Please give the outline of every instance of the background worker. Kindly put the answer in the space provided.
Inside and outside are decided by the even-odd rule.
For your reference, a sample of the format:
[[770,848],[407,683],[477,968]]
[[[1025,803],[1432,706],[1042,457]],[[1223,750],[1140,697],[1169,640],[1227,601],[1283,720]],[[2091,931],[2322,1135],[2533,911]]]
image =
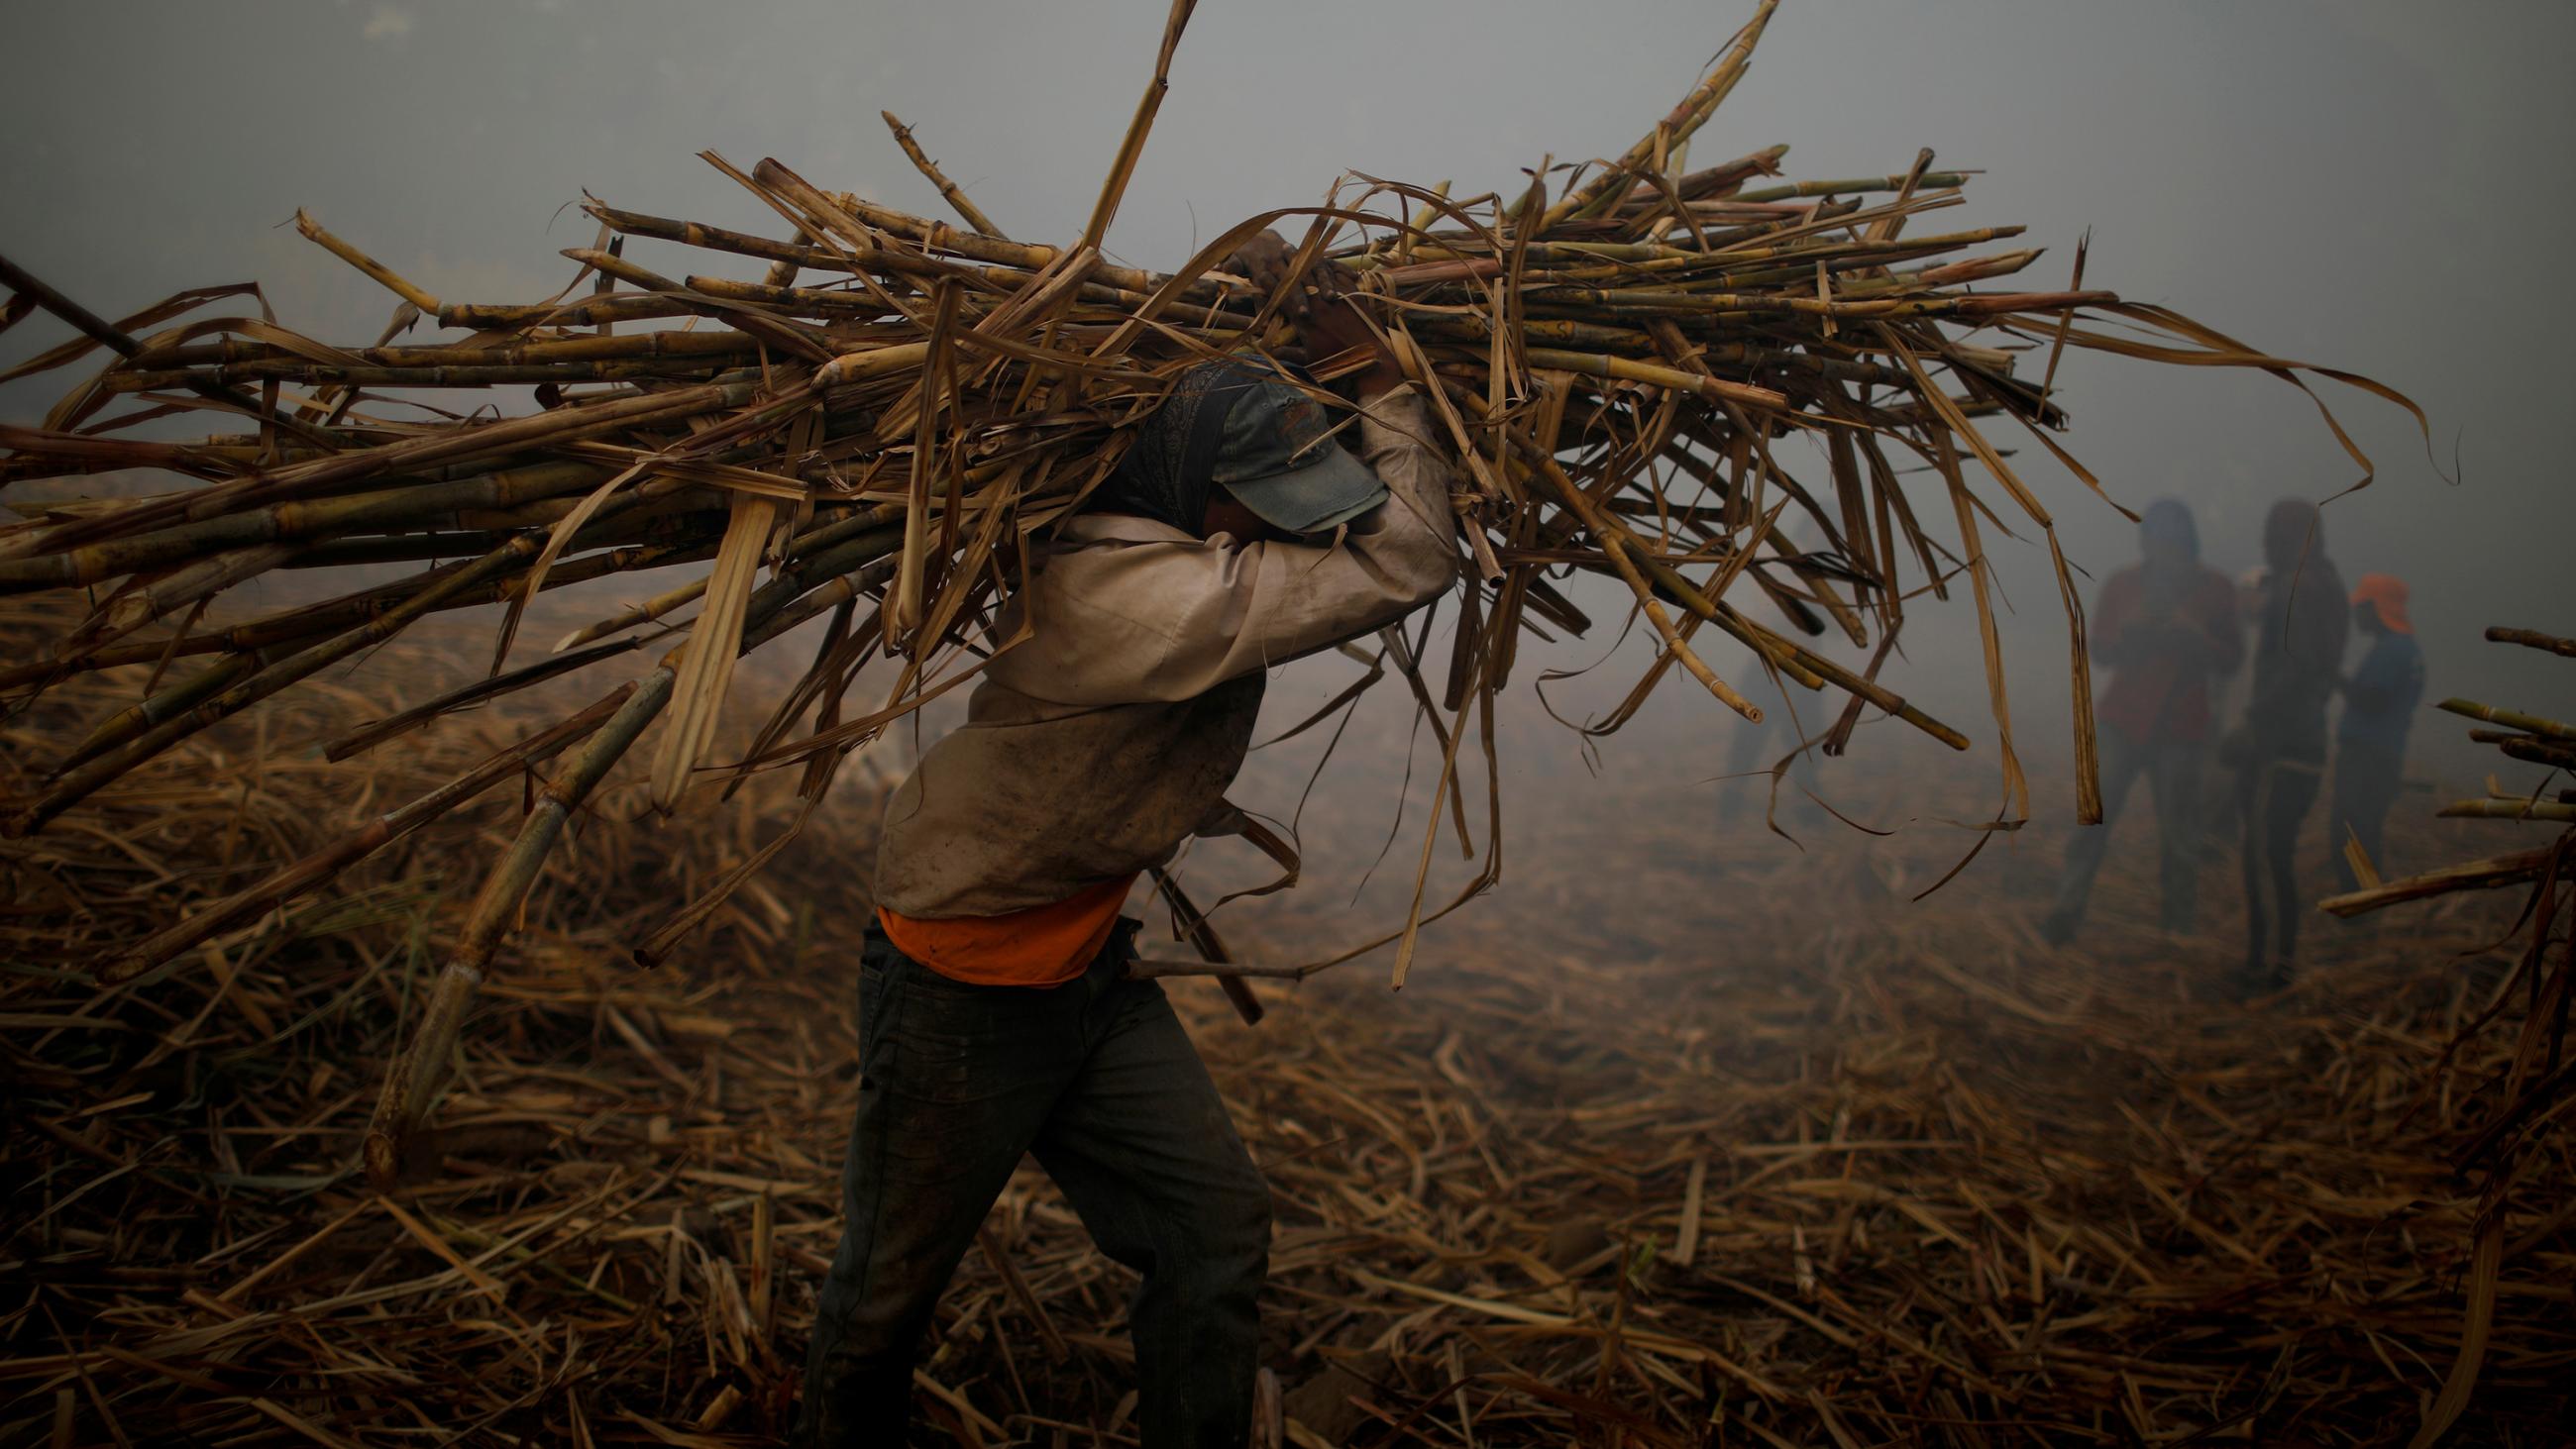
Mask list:
[[2349,630],[2350,607],[2338,572],[2325,554],[2318,509],[2304,500],[2282,499],[2267,514],[2263,541],[2266,567],[2258,592],[2256,652],[2246,713],[2226,752],[2235,768],[2243,828],[2241,862],[2247,910],[2247,942],[2243,985],[2251,991],[2287,985],[2296,953],[2301,908],[2296,876],[2296,837],[2320,790],[2326,755],[2325,711],[2337,684]]
[[[1183,840],[1241,818],[1221,797],[1243,763],[1270,666],[1379,629],[1439,595],[1456,575],[1449,483],[1420,403],[1382,347],[1357,380],[1359,458],[1331,438],[1335,417],[1296,386],[1237,362],[1187,372],[1088,507],[1060,525],[999,622],[998,637],[1029,636],[993,657],[969,702],[967,723],[935,742],[889,802],[876,881],[879,912],[861,952],[861,1090],[844,1173],[845,1232],[821,1290],[796,1441],[808,1445],[900,1445],[918,1345],[946,1280],[1023,1154],[1034,1153],[1106,1254],[1141,1274],[1129,1311],[1138,1372],[1136,1423],[1146,1449],[1241,1445],[1250,1427],[1270,1220],[1269,1191],[1158,984],[1126,977],[1136,923],[1118,913],[1139,872],[1168,860]],[[1380,346],[1329,279],[1320,296],[1290,305],[1310,357]],[[1233,262],[1269,292],[1285,273],[1286,243],[1269,234]]]
[[2352,594],[2352,623],[2367,642],[2363,659],[2342,685],[2344,704],[2337,725],[2329,827],[2330,852],[2344,891],[2361,885],[2343,848],[2348,840],[2356,841],[2373,869],[2386,876],[2383,824],[2402,783],[2407,735],[2424,690],[2424,661],[2408,614],[2408,586],[2393,574],[2364,574]]
[[2152,503],[2140,520],[2141,560],[2108,579],[2086,630],[2091,654],[2114,671],[2096,714],[2104,819],[2099,827],[2079,829],[2070,844],[2055,899],[2041,926],[2052,945],[2070,941],[2080,925],[2114,825],[2137,778],[2146,776],[2157,820],[2163,929],[2177,934],[2190,932],[2196,920],[2199,788],[2209,733],[2213,682],[2235,671],[2242,659],[2233,586],[2225,576],[2201,564],[2193,515],[2179,499]]

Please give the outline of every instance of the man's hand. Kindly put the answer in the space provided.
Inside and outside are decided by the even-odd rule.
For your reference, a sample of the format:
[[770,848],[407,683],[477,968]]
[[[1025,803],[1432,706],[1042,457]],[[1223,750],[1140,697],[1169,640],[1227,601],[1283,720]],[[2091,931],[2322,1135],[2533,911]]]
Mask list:
[[[1319,260],[1280,301],[1279,312],[1292,324],[1312,363],[1364,347],[1374,354],[1372,364],[1358,375],[1358,393],[1366,398],[1401,384],[1404,374],[1394,356],[1348,296],[1355,288],[1349,271],[1331,260]],[[1227,268],[1249,279],[1265,296],[1278,291],[1287,280],[1296,250],[1276,230],[1268,230],[1251,239],[1231,256]]]
[[[1239,247],[1226,262],[1226,269],[1247,279],[1264,298],[1278,291],[1286,280],[1296,249],[1276,230],[1265,230]],[[1279,310],[1281,315],[1300,327],[1312,309],[1312,298],[1302,288],[1297,292],[1282,298]]]

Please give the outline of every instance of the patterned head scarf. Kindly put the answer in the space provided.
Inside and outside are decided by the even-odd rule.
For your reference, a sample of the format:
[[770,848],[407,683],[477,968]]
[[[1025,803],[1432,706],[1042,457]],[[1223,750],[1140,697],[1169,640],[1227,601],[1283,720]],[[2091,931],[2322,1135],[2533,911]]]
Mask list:
[[1221,361],[1203,364],[1184,372],[1165,401],[1141,428],[1129,450],[1091,500],[1091,509],[1145,517],[1198,537],[1202,534],[1206,510],[1214,489],[1213,472],[1233,394],[1260,381],[1263,373],[1241,362]]

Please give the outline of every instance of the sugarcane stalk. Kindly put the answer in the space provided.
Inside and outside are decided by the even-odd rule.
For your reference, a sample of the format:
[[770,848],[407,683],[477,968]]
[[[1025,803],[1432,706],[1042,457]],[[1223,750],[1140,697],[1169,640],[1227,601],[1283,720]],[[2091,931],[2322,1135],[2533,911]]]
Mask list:
[[[108,646],[72,660],[46,660],[0,669],[0,689],[14,688],[71,673],[211,654],[304,645],[379,615],[435,578],[473,562],[461,559],[405,583],[371,588],[318,604],[295,607],[250,623],[194,633],[176,642],[156,640]],[[551,591],[599,577],[703,561],[712,555],[712,545],[673,543],[614,548],[564,561],[548,573],[543,588]],[[434,610],[474,607],[514,598],[523,581],[507,579],[463,590],[436,603]]]
[[473,509],[498,509],[587,491],[609,475],[607,467],[572,461],[511,469],[446,483],[405,486],[322,499],[283,502],[90,545],[0,563],[0,592],[87,585],[224,550],[366,530],[385,531],[416,528]]
[[[410,1045],[391,1063],[361,1152],[370,1178],[381,1187],[398,1176],[403,1147],[434,1098],[468,1006],[566,822],[674,696],[685,650],[676,650],[642,678],[568,768],[546,786],[515,839],[478,894]],[[805,597],[813,581],[874,550],[880,554],[896,546],[896,529],[856,537],[820,551],[757,592],[747,601],[739,648],[757,647],[770,636],[760,631]]]
[[271,646],[266,649],[245,650],[231,655],[176,685],[149,696],[101,721],[54,766],[55,774],[78,766],[101,752],[175,716],[223,688],[285,656],[291,646]]
[[[545,525],[550,507],[495,517],[467,515],[458,520],[485,526],[438,531],[325,539],[303,545],[279,567],[294,570],[391,563],[420,563],[480,556],[529,528]],[[666,508],[645,507],[606,522],[587,525],[576,534],[567,551],[641,544],[689,544],[718,530],[723,509],[708,506],[696,495],[665,499]]]
[[[131,357],[140,349],[136,340],[0,255],[0,281],[18,295],[31,297],[49,312],[124,357]],[[191,382],[189,388],[210,401],[258,419],[322,448],[332,448],[340,441],[330,433],[278,412],[255,398],[212,382]]]
[[300,234],[328,250],[374,281],[394,292],[425,315],[436,316],[442,308],[438,299],[330,232],[299,208],[293,218]]
[[2576,741],[2561,742],[2526,736],[2514,736],[2495,741],[2502,752],[2511,758],[2559,769],[2576,770]]
[[1665,651],[1726,706],[1754,724],[1764,719],[1763,711],[1722,680],[1691,650],[1687,641],[1628,554],[1616,546],[1625,530],[1567,477],[1553,456],[1516,428],[1510,432],[1537,474],[1555,491],[1561,503],[1610,548],[1610,558],[1619,576],[1630,585],[1640,608],[1662,640]]
[[1650,622],[1663,639],[1666,651],[1723,703],[1753,724],[1762,722],[1765,713],[1724,682],[1689,648],[1686,637],[1676,626],[1626,548],[1614,542],[1608,555],[1617,572],[1630,586]]
[[[526,364],[655,359],[715,359],[755,353],[759,339],[734,329],[700,331],[671,330],[468,345],[386,346],[347,349],[343,355],[359,364],[392,369],[414,369],[473,365]],[[216,342],[177,344],[145,349],[129,362],[135,369],[182,369],[191,367],[278,363],[310,364],[314,359],[285,347],[227,337]]]
[[410,1044],[391,1061],[361,1149],[367,1175],[381,1189],[399,1176],[403,1148],[441,1084],[464,1017],[496,951],[569,818],[668,703],[677,675],[673,662],[667,661],[641,679],[565,770],[543,788],[520,831],[476,897],[456,945],[440,973]]
[[[420,366],[356,366],[281,360],[227,364],[211,369],[119,373],[106,380],[107,389],[119,393],[158,391],[208,377],[227,383],[289,381],[308,386],[426,389],[473,389],[497,386],[696,379],[705,372],[704,363],[691,359]],[[737,362],[755,355],[747,349],[733,355]]]
[[2346,919],[2393,904],[2446,894],[2465,889],[2495,889],[2536,880],[2555,853],[2554,847],[2543,848],[2461,863],[2415,876],[2325,898],[2318,903],[2319,909]]
[[[1780,164],[1790,149],[1787,144],[1775,144],[1725,163],[1685,174],[1675,179],[1672,189],[1687,203],[1732,196],[1751,177],[1778,174]],[[1650,200],[1631,203],[1632,207],[1651,207]],[[1645,194],[1648,188],[1641,186],[1638,193]]]
[[2443,700],[2437,707],[2443,711],[2554,739],[2576,740],[2576,725],[2522,712],[2498,708],[2457,697]]
[[613,252],[588,248],[566,248],[561,255],[653,293],[682,300],[697,313],[731,322],[735,327],[784,352],[819,362],[830,358],[831,351],[805,325],[712,298],[698,299],[672,280],[646,270]]
[[302,543],[274,543],[228,552],[182,566],[110,601],[101,611],[97,631],[78,630],[58,653],[76,652],[127,635],[155,619],[210,598],[233,585],[285,565],[306,548]]
[[911,128],[902,122],[890,111],[881,111],[881,115],[905,155],[969,225],[982,234],[1007,239],[1006,234],[968,198],[963,190],[947,177],[919,145]]
[[1660,588],[1670,592],[1696,614],[1715,623],[1792,674],[1808,676],[1851,693],[1958,751],[1971,748],[1967,737],[1881,685],[1762,627],[1724,603],[1707,599],[1681,575],[1653,557],[1631,536],[1622,535],[1622,544],[1653,577]]
[[1196,0],[1172,0],[1154,69],[1112,165],[1081,239],[1081,249],[1096,250],[1103,244],[1169,86],[1170,69],[1180,41],[1193,12]]
[[431,466],[510,454],[531,446],[559,445],[642,427],[671,424],[744,404],[759,390],[756,381],[719,382],[438,432],[372,448],[352,450],[69,524],[14,548],[0,542],[0,559],[59,552],[101,539],[130,536],[184,520],[201,521],[246,508],[311,497],[343,484],[417,471]]
[[1923,190],[1955,189],[1968,183],[1968,172],[1930,171],[1912,179],[1908,173],[1893,173],[1885,176],[1796,182],[1741,193],[1733,199],[1740,202],[1757,204],[1811,198],[1900,191],[1915,178]]
[[1179,883],[1163,866],[1149,866],[1150,877],[1171,910],[1182,934],[1202,956],[1195,970],[1182,963],[1145,963],[1142,958],[1128,963],[1129,980],[1204,973],[1216,980],[1229,1002],[1247,1025],[1258,1025],[1265,1015],[1264,1007],[1245,976],[1261,974],[1258,967],[1248,967],[1237,961],[1212,923],[1189,898]]
[[770,600],[755,594],[752,611],[756,617],[768,610],[765,619],[745,629],[744,650],[759,648],[828,610],[880,590],[891,576],[900,538],[899,531],[889,529],[866,535],[816,557],[811,571],[798,571],[789,582],[763,587],[778,596]]
[[340,734],[323,744],[324,759],[335,763],[367,751],[459,709],[521,689],[631,651],[645,641],[630,639],[575,653],[559,654],[513,670],[473,679],[405,709]]
[[[237,477],[257,464],[259,450],[252,446],[216,446],[208,442],[162,442],[114,438],[0,423],[0,445],[17,451],[0,470],[0,481],[58,477],[142,467],[161,468],[199,478]],[[49,505],[50,511],[100,507],[107,500],[66,500]],[[315,449],[280,450],[289,462],[320,455]]]
[[[573,630],[553,647],[555,651],[570,649],[665,616],[705,595],[709,579],[701,577],[591,624]],[[857,535],[901,521],[904,511],[901,505],[882,505],[801,533],[783,549],[784,557],[793,560],[833,547]]]
[[556,327],[604,326],[627,321],[665,320],[697,315],[690,304],[678,298],[613,293],[578,302],[524,304],[450,303],[437,315],[440,326],[477,331],[520,331],[541,326]]
[[881,302],[863,292],[751,282],[693,273],[682,280],[688,290],[703,296],[755,304],[802,317],[830,319],[838,336],[841,322],[856,321],[858,325],[873,325],[884,314]]
[[[1603,513],[1560,469],[1553,458],[1518,428],[1510,430],[1516,445],[1569,508],[1611,550],[1614,566],[1624,558],[1636,572],[1650,577],[1654,586],[1704,619],[1717,624],[1790,675],[1815,688],[1828,681],[1960,751],[1970,747],[1967,738],[1879,684],[1773,634],[1719,602],[1710,600],[1677,571],[1659,560],[1615,519]],[[1630,568],[1619,568],[1622,578],[1630,578]],[[1460,395],[1468,401],[1477,402],[1469,393]]]
[[651,771],[651,799],[656,807],[668,811],[676,806],[692,772],[712,748],[754,584],[754,573],[776,521],[777,503],[765,498],[739,497],[708,576],[707,601],[691,629],[676,684],[680,712],[663,735]]
[[366,624],[291,655],[59,776],[47,791],[0,822],[0,833],[16,838],[32,832],[66,808],[173,745],[315,673],[393,636],[449,595],[494,578],[533,558],[540,544],[533,537],[519,539],[458,570]]
[[1543,233],[1569,218],[1578,218],[1615,203],[1625,196],[1638,168],[1687,140],[1731,92],[1749,64],[1751,54],[1779,1],[1763,0],[1759,8],[1702,80],[1658,125],[1585,187],[1569,193],[1543,212],[1534,230]]
[[2533,630],[2492,625],[2483,632],[2487,641],[2513,643],[2566,657],[2576,658],[2576,639],[2554,636]]
[[1766,410],[1786,408],[1787,396],[1775,390],[1605,354],[1583,354],[1548,348],[1527,348],[1524,354],[1531,366],[1591,376],[1652,384],[1676,391]]
[[[947,277],[976,282],[978,269],[911,252],[873,245],[852,245],[845,251],[826,246],[785,242],[688,221],[623,210],[590,201],[583,209],[617,231],[826,272],[850,273],[854,264],[895,277],[931,281]],[[1051,248],[1022,249],[1051,253]],[[1041,263],[1024,269],[1034,271]]]
[[2562,823],[2576,822],[2576,802],[2481,798],[2456,802],[2441,809],[2437,814],[2443,818],[2470,818]]

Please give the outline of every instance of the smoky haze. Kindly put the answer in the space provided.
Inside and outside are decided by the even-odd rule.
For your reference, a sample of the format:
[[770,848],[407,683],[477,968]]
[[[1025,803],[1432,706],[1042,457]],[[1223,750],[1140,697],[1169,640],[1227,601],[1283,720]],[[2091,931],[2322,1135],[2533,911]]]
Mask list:
[[[2576,11],[2557,5],[1791,2],[1775,20],[1748,77],[1692,149],[1701,165],[1783,141],[1792,178],[1888,174],[1930,146],[1943,166],[1982,169],[1943,227],[2022,223],[2050,252],[2026,277],[2058,286],[2089,227],[2088,284],[2174,307],[2268,352],[2373,376],[2424,405],[2444,480],[2403,412],[2337,384],[2314,384],[2377,467],[2377,482],[2325,510],[2326,548],[2347,578],[2382,570],[2411,580],[2434,700],[2454,693],[2565,714],[2510,652],[2477,639],[2488,623],[2569,629],[2568,546],[2576,505],[2556,477],[2562,382],[2540,365],[2569,330],[2568,290],[2532,284],[2570,229]],[[1151,66],[1164,0],[1087,4],[346,3],[5,7],[0,25],[18,62],[0,99],[0,250],[109,316],[196,284],[259,278],[285,324],[330,340],[373,339],[391,299],[282,225],[300,207],[447,300],[527,301],[556,291],[594,227],[572,207],[586,189],[618,205],[761,232],[776,220],[692,153],[778,157],[813,179],[934,215],[942,203],[891,145],[877,112],[893,110],[1007,231],[1061,241],[1086,217]],[[1203,0],[1109,246],[1125,262],[1166,267],[1246,213],[1319,201],[1342,172],[1510,190],[1528,167],[1616,153],[1655,122],[1751,9],[1740,4],[1297,3]],[[2193,506],[2208,563],[2232,574],[2258,563],[2261,514],[2281,495],[2325,500],[2361,478],[2305,396],[2261,373],[2180,369],[2073,352],[2057,380],[2076,425],[2064,441],[2130,509],[2170,494]],[[1999,569],[2015,725],[2050,829],[2070,819],[2065,624],[2037,534],[2008,514],[2019,540],[1986,535]],[[1972,615],[1961,597],[1917,612],[1890,680],[1978,738],[1977,770],[1995,754]],[[2132,525],[2029,447],[2017,456],[2052,512],[2085,594],[2137,553]],[[1700,740],[1715,772],[1729,718],[1682,680],[1604,754]],[[1606,709],[1652,657],[1634,635],[1601,670],[1550,694],[1571,717]],[[1516,681],[1513,736],[1535,769],[1576,757]],[[2448,728],[2419,725],[2418,757],[2465,784]],[[1615,597],[1593,593],[1606,627],[1550,664],[1599,660],[1616,632]],[[0,418],[33,420],[62,384],[0,391]],[[1860,748],[1923,761],[1940,752],[1882,726]],[[62,335],[40,318],[6,342],[10,362]]]

